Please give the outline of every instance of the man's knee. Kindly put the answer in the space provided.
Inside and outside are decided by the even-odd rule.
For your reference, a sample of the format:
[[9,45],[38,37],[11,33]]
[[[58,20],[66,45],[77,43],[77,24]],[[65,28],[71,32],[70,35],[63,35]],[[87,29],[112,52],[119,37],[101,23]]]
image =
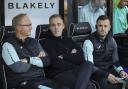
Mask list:
[[93,68],[93,64],[91,62],[87,61],[80,66],[85,69],[89,69],[91,71]]

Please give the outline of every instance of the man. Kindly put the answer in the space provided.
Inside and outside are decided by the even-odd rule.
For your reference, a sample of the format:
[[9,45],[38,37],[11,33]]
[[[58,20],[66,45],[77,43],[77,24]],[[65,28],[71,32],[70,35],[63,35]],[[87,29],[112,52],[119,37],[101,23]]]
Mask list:
[[124,33],[125,33],[125,32],[128,28],[128,9],[127,4],[128,6],[128,0],[113,0],[113,5],[114,3],[113,7],[114,5],[113,14],[113,34]]
[[92,71],[92,66],[90,62],[85,62],[83,52],[81,48],[73,42],[73,40],[69,38],[63,36],[64,24],[63,20],[60,15],[55,14],[51,16],[49,20],[50,35],[49,38],[46,39],[41,41],[41,43],[44,48],[49,55],[51,60],[51,66],[48,70],[47,72],[49,76],[50,77],[63,84],[70,87],[72,89],[90,89],[89,82]]
[[109,18],[107,16],[103,15],[102,15],[97,19],[96,24],[96,32],[95,32],[86,40],[85,41],[83,46],[84,56],[85,54],[85,59],[92,62],[97,70],[103,71],[101,73],[100,71],[101,76],[104,76],[104,80],[103,78],[100,80],[99,81],[101,85],[101,89],[105,88],[108,89],[119,89],[117,88],[122,89],[116,86],[120,81],[118,81],[116,77],[127,78],[128,78],[128,74],[125,72],[124,71],[122,67],[120,66],[119,61],[117,50],[117,46],[115,41],[114,39],[109,33],[111,27]]
[[79,17],[79,19],[80,17],[79,22],[89,22],[91,26],[92,30],[93,33],[96,29],[95,28],[97,18],[101,15],[104,15],[106,13],[103,11],[104,10],[100,8],[105,4],[101,1],[103,0],[90,0],[89,3],[82,7],[80,11]]
[[7,78],[8,84],[8,89],[14,89],[12,88],[19,89],[65,89],[60,86],[45,78],[43,70],[43,67],[45,67],[49,66],[50,62],[49,58],[47,54],[42,48],[38,42],[38,41],[34,39],[29,37],[31,35],[32,25],[32,24],[29,18],[26,14],[20,14],[16,16],[15,16],[12,21],[12,25],[15,30],[16,33],[15,36],[8,38],[4,43],[2,47],[2,56],[4,61],[6,65]]

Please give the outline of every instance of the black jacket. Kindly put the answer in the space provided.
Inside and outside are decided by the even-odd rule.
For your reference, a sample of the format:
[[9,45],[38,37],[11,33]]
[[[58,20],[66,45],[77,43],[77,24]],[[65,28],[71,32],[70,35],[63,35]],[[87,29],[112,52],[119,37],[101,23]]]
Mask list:
[[93,54],[93,58],[95,59],[93,59],[95,67],[96,67],[101,70],[97,70],[99,71],[95,73],[99,73],[97,74],[105,77],[108,77],[109,72],[107,72],[107,70],[114,69],[113,66],[117,67],[120,66],[118,55],[117,49],[117,45],[114,39],[111,35],[107,35],[106,39],[104,40],[100,39],[97,33],[98,32],[95,32],[89,36],[87,40],[90,40],[92,42],[94,49]]
[[[65,71],[74,69],[82,63],[85,62],[83,52],[81,48],[79,47],[81,46],[76,45],[75,41],[74,43],[72,39],[65,37],[56,37],[50,36],[49,38],[44,40],[40,41],[42,46],[43,46],[47,53],[48,53],[51,60],[51,66],[47,71],[49,72],[47,73],[51,75],[48,76],[55,76],[57,74]],[[76,53],[72,53],[70,52],[74,49],[77,50]]]

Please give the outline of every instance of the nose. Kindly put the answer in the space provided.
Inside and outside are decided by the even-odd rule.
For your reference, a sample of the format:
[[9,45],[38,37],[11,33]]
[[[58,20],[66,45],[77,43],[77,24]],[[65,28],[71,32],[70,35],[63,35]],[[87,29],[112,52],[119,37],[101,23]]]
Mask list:
[[101,28],[102,32],[105,28],[103,25]]
[[59,28],[58,27],[58,25],[55,25],[55,29]]

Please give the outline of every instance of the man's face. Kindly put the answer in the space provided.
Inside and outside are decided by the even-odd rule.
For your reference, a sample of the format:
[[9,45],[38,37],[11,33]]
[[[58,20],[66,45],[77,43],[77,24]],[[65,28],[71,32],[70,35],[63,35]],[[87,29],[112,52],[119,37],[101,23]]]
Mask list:
[[57,17],[56,18],[52,18],[50,21],[50,31],[52,32],[53,36],[57,37],[62,36],[62,33],[64,28],[64,24],[61,18]]
[[119,4],[123,7],[128,5],[128,0],[121,0]]
[[16,28],[17,35],[18,34],[19,34],[24,37],[27,37],[31,35],[32,25],[32,24],[30,20],[27,16],[24,16],[24,18],[23,16],[21,20]]
[[109,32],[111,27],[110,22],[107,18],[106,20],[99,20],[97,23],[97,33],[98,33],[100,37],[106,37],[108,33]]

